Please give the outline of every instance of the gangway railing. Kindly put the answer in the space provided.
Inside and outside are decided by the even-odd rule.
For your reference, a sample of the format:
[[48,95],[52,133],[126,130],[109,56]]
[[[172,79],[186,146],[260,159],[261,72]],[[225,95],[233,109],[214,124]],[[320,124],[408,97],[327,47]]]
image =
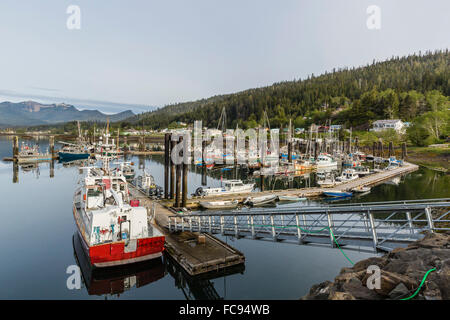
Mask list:
[[414,241],[421,239],[426,232],[445,232],[450,231],[450,198],[437,199],[414,200],[327,205],[301,206],[293,208],[222,211],[211,211],[186,214],[186,213],[169,216],[167,228],[172,232],[181,231],[200,232],[233,236],[238,238],[267,239],[305,244],[320,244],[353,248],[367,247],[375,250],[390,251],[399,246],[403,247]]

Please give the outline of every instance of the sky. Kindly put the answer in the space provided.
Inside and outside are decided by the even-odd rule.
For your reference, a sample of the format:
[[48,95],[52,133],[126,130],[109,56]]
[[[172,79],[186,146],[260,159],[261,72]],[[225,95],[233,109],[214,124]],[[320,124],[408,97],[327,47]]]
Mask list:
[[[304,78],[313,73],[317,75],[335,68],[356,66],[422,51],[448,48],[450,43],[450,1],[446,0],[260,0],[131,0],[1,0],[0,6],[0,101],[14,101],[33,100],[46,103],[71,103],[81,108],[101,110],[108,113],[131,109],[137,113],[168,104],[199,99],[269,85],[275,82]],[[67,28],[67,20],[74,16],[66,11],[72,4],[80,8],[80,29]],[[367,8],[375,4],[380,10],[380,29],[368,29],[367,22],[374,12],[367,13]]]

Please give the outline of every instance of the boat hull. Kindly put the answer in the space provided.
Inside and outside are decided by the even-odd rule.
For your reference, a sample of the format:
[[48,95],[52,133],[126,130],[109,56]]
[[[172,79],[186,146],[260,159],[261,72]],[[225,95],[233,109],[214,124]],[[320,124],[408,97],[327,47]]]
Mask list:
[[352,193],[348,192],[324,192],[324,196],[325,195],[329,197],[348,197],[352,195]]
[[98,267],[108,267],[135,263],[138,262],[145,261],[161,257],[164,250],[165,237],[163,236],[151,237],[136,239],[136,250],[129,252],[125,250],[125,241],[118,241],[89,246],[86,236],[85,230],[81,226],[78,217],[78,211],[74,205],[73,212],[82,246],[91,265]]
[[88,159],[90,156],[90,154],[86,153],[72,153],[60,152],[58,153],[60,161],[71,161],[75,160]]
[[213,202],[199,202],[199,205],[204,208],[207,209],[234,209],[238,206],[238,202],[236,201],[234,202],[225,202],[222,204],[223,203]]

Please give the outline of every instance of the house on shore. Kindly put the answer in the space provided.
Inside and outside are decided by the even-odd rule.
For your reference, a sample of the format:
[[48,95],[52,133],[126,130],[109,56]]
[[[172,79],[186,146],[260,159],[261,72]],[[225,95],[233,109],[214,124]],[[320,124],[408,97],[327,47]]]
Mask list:
[[376,120],[373,124],[373,128],[370,130],[377,132],[383,131],[385,130],[392,129],[399,133],[405,133],[406,127],[405,123],[398,119],[394,119],[396,120]]

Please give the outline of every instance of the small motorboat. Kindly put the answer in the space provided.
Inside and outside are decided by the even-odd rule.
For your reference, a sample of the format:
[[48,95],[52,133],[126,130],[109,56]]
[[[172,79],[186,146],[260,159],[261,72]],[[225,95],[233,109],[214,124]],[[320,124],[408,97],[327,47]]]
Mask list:
[[339,177],[336,177],[336,181],[337,180],[341,182],[346,182],[354,180],[359,178],[359,176],[355,170],[353,169],[345,169]]
[[245,193],[249,193],[253,190],[255,183],[244,184],[241,180],[226,180],[222,182],[224,183],[224,187],[216,188],[206,188],[200,187],[195,191],[194,195],[199,196],[210,196],[223,195],[232,194]]
[[244,204],[255,207],[255,206],[259,206],[268,204],[273,203],[278,199],[278,196],[276,195],[267,195],[263,196],[255,197],[250,197],[245,200],[244,203]]
[[307,200],[308,199],[304,197],[288,196],[278,196],[278,200],[281,202],[298,202]]
[[366,193],[370,192],[371,188],[366,186],[358,186],[360,187],[356,187],[352,189],[353,192],[358,193]]
[[231,200],[229,201],[203,201],[199,202],[199,205],[204,208],[207,209],[235,209],[238,205],[238,200]]
[[352,193],[350,192],[335,190],[331,190],[329,191],[325,191],[324,194],[325,196],[330,197],[348,197],[352,196]]

